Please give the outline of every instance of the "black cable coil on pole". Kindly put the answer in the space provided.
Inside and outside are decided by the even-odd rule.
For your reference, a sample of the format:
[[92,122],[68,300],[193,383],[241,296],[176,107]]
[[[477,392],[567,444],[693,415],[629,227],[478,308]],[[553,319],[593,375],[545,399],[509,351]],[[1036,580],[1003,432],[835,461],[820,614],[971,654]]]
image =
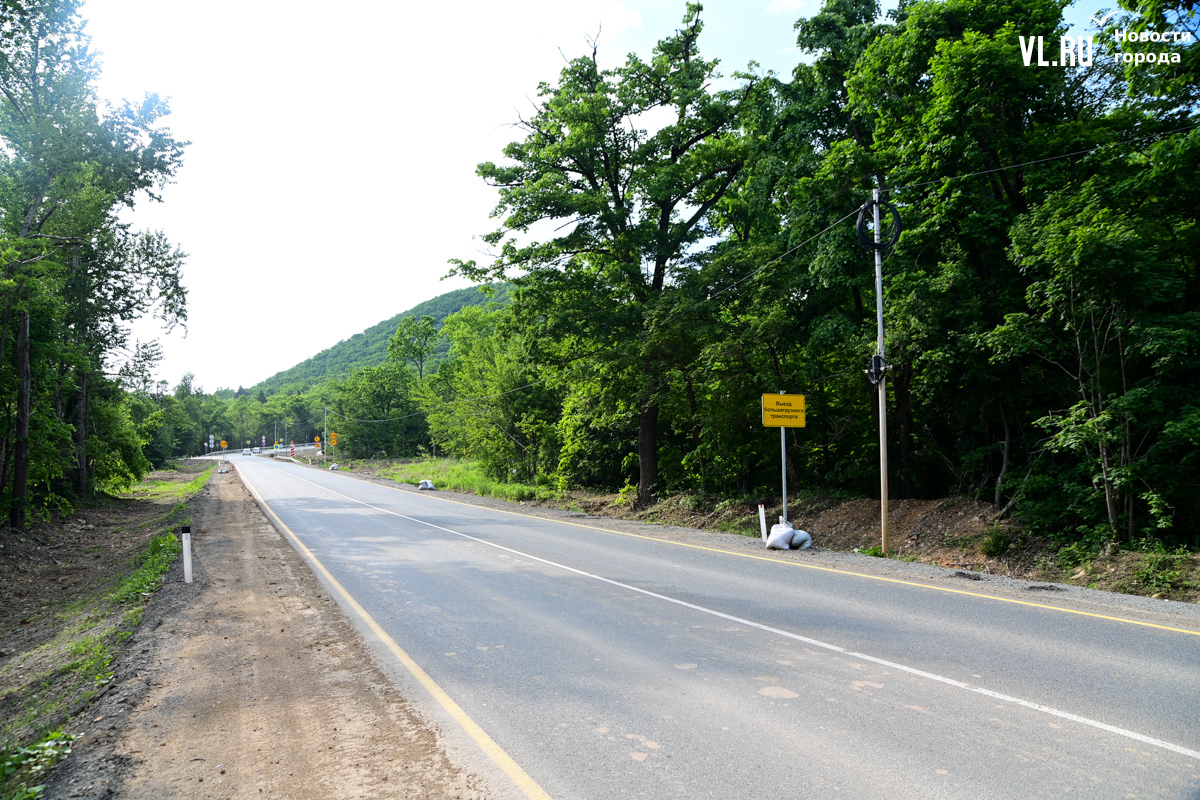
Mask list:
[[[898,210],[890,202],[871,199],[865,202],[860,209],[856,226],[857,237],[860,244],[864,249],[886,251],[895,245],[901,235],[902,225]],[[890,213],[892,219],[891,236],[886,241],[882,240],[878,243],[874,242],[873,237],[869,236],[866,230],[866,223],[874,217],[870,212],[877,203],[881,211]]]

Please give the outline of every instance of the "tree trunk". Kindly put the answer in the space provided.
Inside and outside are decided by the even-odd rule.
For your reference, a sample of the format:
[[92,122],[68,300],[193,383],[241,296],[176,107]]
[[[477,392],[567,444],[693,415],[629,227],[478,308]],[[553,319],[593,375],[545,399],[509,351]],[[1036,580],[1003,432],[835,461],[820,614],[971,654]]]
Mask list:
[[1012,436],[1011,428],[1006,415],[1004,397],[1000,397],[1000,411],[1004,432],[1004,441],[1002,453],[1002,464],[996,481],[993,506],[997,509],[1001,508],[1002,490],[1010,462]]
[[24,528],[27,502],[29,461],[29,442],[31,407],[30,321],[28,310],[18,312],[16,341],[18,390],[17,395],[17,425],[14,446],[14,474],[12,500],[10,508],[10,526],[19,530]]
[[87,455],[86,402],[87,398],[86,387],[87,374],[81,370],[78,373],[78,382],[76,412],[75,437],[77,460],[77,471],[75,485],[76,495],[81,500],[85,498],[87,487]]
[[650,401],[643,409],[640,416],[638,443],[639,467],[639,477],[637,497],[637,504],[640,509],[651,505],[653,487],[657,480],[658,461],[657,442],[658,417],[659,411],[658,400]]

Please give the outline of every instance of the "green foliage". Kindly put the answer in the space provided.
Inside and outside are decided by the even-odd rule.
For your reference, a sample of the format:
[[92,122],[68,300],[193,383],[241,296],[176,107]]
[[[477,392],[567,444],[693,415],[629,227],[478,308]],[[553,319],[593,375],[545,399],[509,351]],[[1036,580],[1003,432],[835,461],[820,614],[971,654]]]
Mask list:
[[1007,530],[997,525],[985,534],[979,546],[980,552],[986,556],[997,557],[1006,553],[1013,542]]
[[[0,404],[4,410],[0,437],[0,500],[13,527],[21,527],[29,513],[69,512],[71,503],[97,490],[110,491],[130,485],[150,467],[142,449],[161,422],[152,415],[132,419],[125,396],[129,390],[146,391],[147,376],[160,354],[156,342],[132,342],[128,323],[151,314],[169,328],[186,320],[186,291],[180,279],[184,255],[159,232],[137,232],[117,214],[157,195],[181,164],[183,146],[162,123],[170,108],[164,100],[148,93],[140,103],[100,104],[94,91],[100,68],[85,31],[77,0],[49,0],[45,2],[9,4],[0,26],[0,269]],[[113,365],[125,387],[109,377]]]
[[1058,568],[1064,570],[1069,570],[1090,562],[1096,558],[1098,551],[1097,546],[1086,540],[1075,542],[1058,550],[1055,558]]
[[354,372],[344,380],[334,380],[329,387],[330,427],[339,433],[338,453],[354,458],[388,457],[397,458],[416,456],[428,441],[427,424],[418,409],[416,394],[418,380],[411,367],[390,360],[378,367],[365,367]]
[[624,507],[631,506],[636,502],[637,492],[637,486],[627,483],[619,489],[617,499],[614,501],[616,505]]
[[446,319],[445,332],[451,343],[450,356],[419,395],[433,436],[448,452],[477,461],[493,480],[527,482],[540,475],[550,477],[559,459],[560,445],[557,418],[561,397],[529,363],[527,340],[507,327],[511,316],[507,310],[467,307]]
[[419,318],[408,316],[402,318],[395,333],[388,343],[388,359],[404,364],[411,361],[417,371],[419,380],[424,380],[426,360],[433,356],[442,337],[442,332],[437,329],[434,317],[427,314]]
[[[637,415],[638,502],[647,504],[659,483],[659,421],[666,399],[662,393],[693,351],[686,326],[673,316],[692,268],[685,255],[711,232],[705,216],[728,193],[754,153],[754,140],[739,134],[739,117],[757,101],[756,80],[742,75],[737,89],[714,90],[717,62],[700,57],[701,6],[689,3],[680,30],[658,42],[648,61],[630,53],[621,67],[602,70],[595,54],[571,60],[561,71],[557,84],[541,83],[535,113],[517,124],[525,137],[504,147],[505,163],[485,162],[477,167],[480,176],[499,189],[499,202],[492,215],[503,219],[502,227],[484,238],[499,249],[499,257],[490,265],[456,262],[455,272],[474,278],[504,279],[515,272],[522,321],[545,360],[562,366],[573,362],[580,351],[595,353],[605,372],[634,376],[630,404]],[[532,224],[554,220],[562,234],[542,243],[526,240]]]
[[1172,594],[1194,586],[1189,579],[1189,567],[1193,566],[1195,556],[1182,547],[1169,551],[1158,542],[1155,547],[1143,552],[1141,562],[1134,572],[1133,577],[1140,587],[1150,594]]
[[[435,326],[440,326],[448,316],[468,306],[480,306],[492,303],[504,305],[510,301],[510,286],[505,283],[494,283],[447,292],[377,324],[290,368],[268,378],[247,391],[251,393],[262,392],[268,397],[276,393],[305,394],[332,379],[345,379],[358,369],[382,365],[387,360],[389,343],[404,320],[431,316]],[[448,350],[448,341],[439,342],[427,359],[434,365],[444,358]]]
[[550,486],[515,482],[501,482],[491,478],[477,462],[440,458],[397,464],[383,470],[380,475],[401,482],[417,485],[421,480],[430,480],[437,489],[465,492],[482,496],[491,496],[510,501],[544,500],[559,497],[559,492]]
[[22,746],[6,743],[0,747],[0,800],[36,800],[43,795],[44,785],[28,785],[35,782],[51,768],[69,754],[74,737],[60,730],[48,733],[32,744]]
[[111,601],[118,604],[129,604],[136,603],[147,597],[161,585],[174,560],[182,551],[182,546],[173,532],[167,532],[153,538],[147,548],[139,558],[139,566],[131,575],[126,578],[110,596]]

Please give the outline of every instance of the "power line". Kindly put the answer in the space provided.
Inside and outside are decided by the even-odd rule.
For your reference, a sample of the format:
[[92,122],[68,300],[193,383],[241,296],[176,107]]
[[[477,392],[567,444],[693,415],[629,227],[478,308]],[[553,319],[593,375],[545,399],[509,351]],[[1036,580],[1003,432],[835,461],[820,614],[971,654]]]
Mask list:
[[983,175],[1069,158],[1092,153],[1109,146],[1161,139],[1173,134],[1200,128],[1200,123],[1147,135],[1110,143],[1102,144],[1086,149],[1021,163],[1008,165],[990,169],[937,179],[920,183],[909,184],[890,188],[888,192],[896,192]]
[[[523,390],[545,382],[550,378],[544,378],[507,391],[485,396],[465,398],[444,401],[448,404],[474,402],[497,398]],[[331,410],[329,413],[349,421],[365,423],[373,423],[398,421],[421,415],[427,412],[421,411],[399,417],[377,420],[370,420],[353,418]]]
[[[917,183],[907,184],[890,188],[888,192],[897,192],[1046,163],[1093,153],[1106,147],[1139,142],[1160,140],[1173,134],[1200,128],[1200,122],[1157,133],[1099,145],[1089,148],[1039,159]],[[697,310],[701,306],[736,288],[746,281],[757,276],[820,237],[859,212],[862,204],[828,226],[727,286],[690,306],[674,311],[672,315],[677,316]],[[552,378],[547,377],[504,392],[476,397],[447,400],[445,404],[471,403],[503,397],[545,383]],[[363,420],[332,412],[343,419],[363,423],[374,423],[399,421],[422,415],[426,411],[419,411],[404,416],[379,420]],[[597,355],[606,351],[598,351],[586,355]],[[569,363],[588,356],[580,356]]]
[[834,227],[857,213],[862,208],[860,206],[804,241],[788,250],[771,261],[739,279],[727,287],[696,303],[693,309],[701,304],[713,300],[726,292],[731,290],[746,280],[759,274],[768,268],[778,263],[791,254],[823,235]]

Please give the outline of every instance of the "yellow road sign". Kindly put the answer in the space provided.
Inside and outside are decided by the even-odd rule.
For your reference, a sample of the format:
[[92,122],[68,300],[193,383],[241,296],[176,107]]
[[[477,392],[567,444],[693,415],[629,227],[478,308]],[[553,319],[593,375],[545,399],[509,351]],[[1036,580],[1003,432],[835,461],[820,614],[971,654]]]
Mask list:
[[227,441],[225,440],[221,440],[220,444],[222,448],[226,448],[227,446]]
[[806,422],[805,409],[805,395],[775,394],[762,394],[762,424],[766,427],[805,427]]
[[335,432],[330,432],[329,437],[329,442],[331,446],[336,446],[337,442],[338,434]]

